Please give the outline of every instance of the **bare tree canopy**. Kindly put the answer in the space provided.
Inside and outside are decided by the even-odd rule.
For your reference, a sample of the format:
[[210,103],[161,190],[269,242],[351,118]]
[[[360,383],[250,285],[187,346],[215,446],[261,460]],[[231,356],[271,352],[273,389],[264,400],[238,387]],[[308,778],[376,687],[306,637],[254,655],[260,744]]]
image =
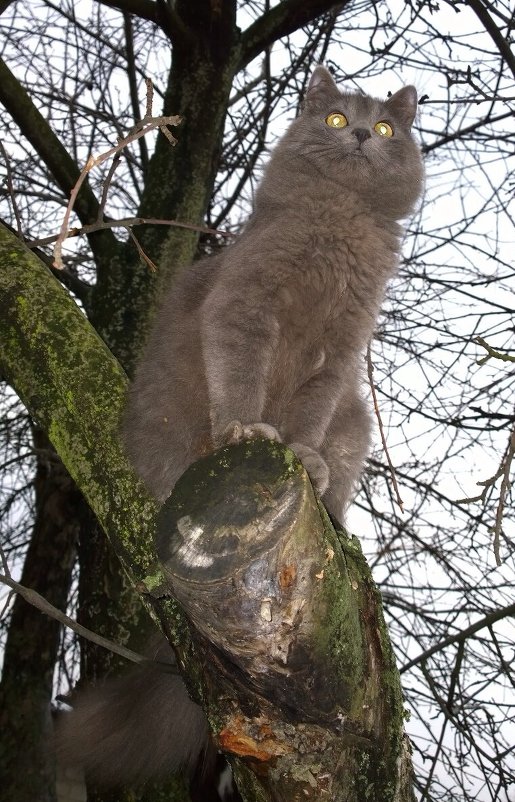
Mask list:
[[[79,0],[5,0],[0,3],[0,100],[4,107],[0,156],[4,166],[0,200],[0,218],[49,266],[84,313],[87,329],[68,316],[55,334],[61,347],[77,348],[82,338],[99,335],[112,361],[108,379],[99,372],[91,384],[85,363],[83,398],[88,410],[97,402],[104,430],[112,426],[161,288],[197,256],[224,247],[248,215],[266,153],[296,113],[314,65],[324,62],[340,84],[384,98],[406,84],[416,85],[420,103],[415,128],[426,162],[424,200],[406,232],[400,272],[392,284],[371,349],[369,369],[388,451],[379,432],[349,518],[349,528],[357,534],[381,592],[392,643],[401,674],[413,754],[416,794],[420,802],[508,802],[515,799],[515,688],[513,479],[515,447],[514,373],[515,357],[513,234],[515,59],[513,48],[515,13],[507,0],[441,0],[437,2],[294,0],[175,0]],[[36,425],[5,380],[0,401],[0,532],[4,575],[19,580],[99,634],[139,650],[149,627],[81,493],[92,482],[105,497],[104,527],[113,526],[111,503],[126,487],[123,465],[104,471],[102,445],[86,432],[94,455],[84,454],[83,484],[71,482],[48,439],[55,419]],[[5,654],[3,682],[12,694],[21,675],[28,691],[37,682],[41,699],[69,689],[78,677],[78,640],[54,625],[21,654],[41,615],[11,602],[0,622]],[[119,668],[89,645],[82,648],[81,674],[89,679]],[[150,500],[136,498],[132,533],[155,512]],[[102,396],[102,388],[115,375],[119,394],[114,401]],[[55,268],[54,246],[61,230],[62,268]],[[139,553],[129,551],[121,540],[121,560],[139,562]],[[55,778],[46,773],[47,800],[55,800]],[[0,380],[9,375],[3,349],[0,343]],[[42,292],[31,275],[26,298]],[[153,566],[137,564],[143,577],[151,577]],[[60,412],[67,412],[65,373]],[[59,455],[78,444],[62,442]]]

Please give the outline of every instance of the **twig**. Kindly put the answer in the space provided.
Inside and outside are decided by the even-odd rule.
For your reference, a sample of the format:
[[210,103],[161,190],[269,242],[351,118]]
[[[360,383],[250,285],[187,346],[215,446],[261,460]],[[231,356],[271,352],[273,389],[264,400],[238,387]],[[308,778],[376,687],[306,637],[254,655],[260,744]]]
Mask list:
[[452,644],[459,642],[463,642],[480,630],[491,625],[497,621],[509,617],[515,617],[515,603],[494,611],[470,626],[466,629],[455,635],[451,635],[444,639],[404,665],[399,670],[401,674],[409,670],[420,663],[424,663],[428,658]]
[[1,559],[3,569],[6,575],[10,577],[11,576],[6,556],[4,550],[0,544],[0,561]]
[[[140,225],[165,225],[187,229],[203,233],[217,235],[230,238],[235,236],[234,232],[200,226],[193,224],[172,220],[153,218],[133,217],[114,220],[105,221],[100,221],[77,228],[71,228],[65,235],[64,239],[79,236],[101,230],[113,228],[127,228]],[[31,248],[44,246],[56,241],[60,235],[54,235],[28,242],[27,246]]]
[[473,341],[481,346],[487,350],[487,355],[477,360],[477,364],[481,365],[487,362],[490,358],[494,358],[502,361],[509,362],[515,362],[515,356],[510,354],[502,353],[492,348],[483,338],[478,336]]
[[367,372],[373,400],[374,410],[378,424],[383,448],[389,468],[396,497],[396,501],[401,511],[404,512],[403,502],[401,498],[396,477],[396,473],[389,454],[377,397],[373,380],[373,369],[370,342],[367,348]]
[[[175,145],[177,141],[167,126],[178,126],[182,120],[178,115],[153,117],[146,113],[144,118],[136,124],[126,137],[119,139],[118,144],[96,157],[91,156],[82,170],[76,183],[73,187],[54,250],[54,266],[59,269],[63,269],[62,252],[62,245],[67,236],[67,232],[69,228],[69,220],[79,191],[89,172],[112,156],[119,157],[120,152],[132,142],[136,140],[157,128],[167,137],[171,144]],[[147,79],[147,97],[146,110],[151,112],[153,91],[151,82]],[[105,204],[105,197],[107,190],[108,182],[106,181],[103,194],[103,201]],[[114,171],[115,166],[109,172],[109,181]]]
[[478,496],[457,499],[456,503],[462,504],[478,502],[486,504],[487,493],[490,488],[494,487],[498,479],[502,477],[497,508],[495,518],[495,524],[490,530],[494,536],[494,543],[493,541],[495,559],[498,566],[502,564],[500,556],[500,537],[502,530],[502,523],[504,514],[505,502],[508,491],[511,485],[510,478],[511,467],[515,454],[515,428],[510,435],[506,452],[496,473],[488,479],[482,481],[478,481],[476,485],[484,487],[482,491]]
[[[490,530],[494,536],[493,544],[495,560],[498,567],[502,564],[500,556],[500,540],[506,497],[511,484],[510,479],[511,466],[515,455],[515,428],[510,435],[506,452],[496,473],[488,479],[476,483],[484,489],[477,496],[457,499],[456,503],[462,504],[480,502],[486,504],[488,490],[493,488],[498,479],[502,477],[497,508],[495,516],[495,524]],[[476,361],[478,365],[483,365],[491,358],[497,359],[504,362],[515,362],[515,356],[500,352],[490,346],[481,336],[475,337],[473,341],[487,350],[487,355]]]
[[[125,39],[125,50],[127,77],[128,86],[134,121],[141,120],[140,105],[138,94],[137,71],[136,63],[137,59],[134,48],[135,44],[134,39],[134,33],[132,19],[132,15],[126,11],[123,11],[123,19]],[[139,147],[141,166],[143,174],[147,171],[149,160],[148,150],[146,140],[143,138],[139,140]],[[152,112],[153,89],[151,81],[147,78],[145,82],[147,86],[147,99],[146,116],[150,116]]]
[[[11,575],[5,552],[0,544],[0,557],[2,564],[3,570],[6,576],[11,577]],[[14,591],[11,590],[8,594],[4,605],[0,613],[0,620],[4,616],[9,606]]]
[[66,232],[68,228],[69,220],[77,195],[84,180],[88,172],[94,165],[94,160],[91,156],[86,165],[83,169],[76,183],[72,189],[69,202],[67,206],[61,227],[54,250],[54,259],[53,266],[57,269],[64,269],[62,258],[62,244],[66,236]]
[[[27,602],[58,622],[68,627],[81,636],[98,645],[111,651],[132,662],[140,664],[150,662],[155,665],[157,661],[152,661],[137,653],[105,638],[88,629],[72,619],[60,610],[51,604],[35,590],[26,587],[15,581],[8,575],[0,574],[0,581],[12,588],[12,590],[22,596]],[[176,668],[171,664],[159,662],[159,666],[171,673],[178,673]]]
[[502,526],[506,496],[510,486],[510,474],[513,458],[515,454],[515,428],[510,436],[507,452],[504,461],[504,466],[500,490],[498,507],[497,508],[494,530],[494,553],[497,565],[501,566],[500,551],[500,537]]
[[[65,239],[105,229],[121,227],[129,229],[133,226],[146,224],[163,225],[163,224],[216,235],[233,236],[230,232],[175,221],[143,218],[130,218],[108,221],[103,219],[107,195],[112,178],[121,158],[121,153],[126,146],[157,128],[166,136],[173,146],[177,141],[167,126],[177,125],[182,121],[178,115],[170,116],[152,117],[153,91],[152,81],[146,78],[146,112],[142,120],[137,123],[125,138],[119,138],[117,145],[96,157],[90,156],[72,190],[60,230],[58,235],[48,237],[33,241],[29,247],[46,245],[55,242],[53,267],[59,270],[63,270],[62,247]],[[103,189],[96,222],[77,228],[69,229],[69,220],[79,191],[88,173],[95,167],[103,163],[113,155],[113,161],[103,184]],[[141,259],[154,271],[158,268],[145,253],[133,233],[128,231],[136,246]]]
[[147,256],[133,232],[129,227],[128,232],[137,249],[139,255],[142,261],[150,268],[151,272],[157,272],[157,267],[153,261]]
[[102,194],[97,216],[97,222],[101,223],[104,216],[104,212],[107,200],[108,191],[115,171],[121,162],[121,154],[119,151],[114,157],[105,180],[104,179]]
[[[494,479],[495,482],[502,475],[502,479],[499,494],[499,498],[495,518],[495,523],[491,530],[494,536],[493,547],[497,566],[501,566],[500,549],[500,541],[506,496],[511,485],[510,480],[510,475],[511,467],[515,453],[515,428],[511,433],[508,444],[507,450],[499,469]],[[485,482],[478,482],[479,485],[487,485],[484,490],[493,483],[490,479]]]
[[146,90],[146,105],[145,118],[149,118],[152,114],[153,98],[153,84],[151,78],[145,78]]

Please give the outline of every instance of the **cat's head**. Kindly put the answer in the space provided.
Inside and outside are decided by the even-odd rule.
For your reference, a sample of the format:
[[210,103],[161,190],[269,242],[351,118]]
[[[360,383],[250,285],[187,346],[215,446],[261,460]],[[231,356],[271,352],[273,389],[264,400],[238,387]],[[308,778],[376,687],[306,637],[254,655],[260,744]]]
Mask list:
[[342,191],[355,191],[374,209],[395,220],[410,214],[421,191],[423,179],[423,169],[420,150],[411,133],[411,128],[417,109],[417,94],[414,86],[405,86],[384,102],[366,95],[339,90],[329,72],[320,66],[315,69],[310,81],[301,115],[292,125],[285,138],[306,161],[312,174],[325,181],[340,185]]

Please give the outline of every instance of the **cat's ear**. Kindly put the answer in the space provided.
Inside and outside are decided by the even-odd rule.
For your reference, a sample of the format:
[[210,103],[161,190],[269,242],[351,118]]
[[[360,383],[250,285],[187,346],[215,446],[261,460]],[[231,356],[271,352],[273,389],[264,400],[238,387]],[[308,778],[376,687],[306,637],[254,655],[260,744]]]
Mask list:
[[314,70],[310,79],[305,99],[308,103],[313,100],[321,96],[331,94],[339,94],[338,89],[330,72],[323,66],[319,65]]
[[312,73],[308,87],[308,93],[322,89],[322,88],[326,90],[330,88],[335,89],[337,88],[330,72],[323,66],[319,64]]
[[414,86],[408,85],[399,90],[388,99],[385,104],[392,111],[396,118],[400,120],[406,127],[410,128],[414,120],[417,109],[417,91]]

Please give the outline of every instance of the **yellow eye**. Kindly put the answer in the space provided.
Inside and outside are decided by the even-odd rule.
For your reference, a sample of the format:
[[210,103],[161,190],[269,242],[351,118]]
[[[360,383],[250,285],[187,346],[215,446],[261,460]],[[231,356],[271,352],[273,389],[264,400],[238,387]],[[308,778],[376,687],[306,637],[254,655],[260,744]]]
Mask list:
[[341,128],[346,127],[348,123],[347,119],[344,114],[337,112],[333,112],[326,117],[325,121],[328,126],[332,128]]
[[374,129],[379,135],[386,137],[392,137],[394,133],[392,126],[388,122],[384,121],[380,121],[375,124]]

